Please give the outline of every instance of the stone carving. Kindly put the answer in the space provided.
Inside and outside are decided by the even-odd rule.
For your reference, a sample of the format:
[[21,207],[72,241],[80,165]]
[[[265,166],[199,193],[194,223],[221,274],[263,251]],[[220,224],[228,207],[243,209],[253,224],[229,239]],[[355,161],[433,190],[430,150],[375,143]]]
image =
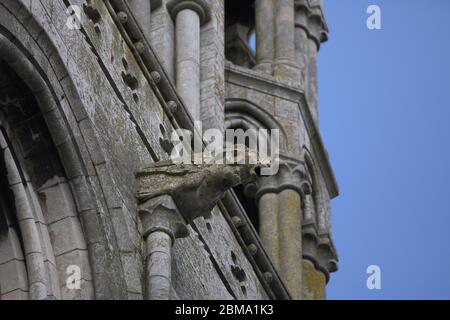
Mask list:
[[141,203],[151,198],[166,194],[171,195],[184,216],[191,220],[201,216],[209,216],[212,209],[227,190],[239,184],[244,184],[253,181],[257,175],[256,170],[259,166],[251,165],[197,165],[175,164],[169,161],[162,161],[140,171],[137,175],[139,182],[139,189],[137,195],[138,199]]
[[97,33],[100,33],[100,26],[101,16],[97,8],[92,4],[92,0],[88,0],[88,3],[83,5],[83,8],[86,15],[89,19],[94,25],[94,28]]
[[303,27],[319,46],[321,42],[325,42],[328,38],[328,27],[323,13],[321,1],[319,0],[295,0],[295,6],[297,11],[296,20],[296,27]]
[[308,176],[306,168],[303,163],[299,162],[284,161],[280,161],[278,174],[272,176],[262,177],[258,180],[258,190],[255,195],[257,201],[264,193],[279,193],[284,190],[289,189],[295,190],[303,197],[310,194],[312,192],[310,179]]
[[[0,1],[0,96],[1,122],[8,147],[1,141],[5,163],[0,165],[0,175],[14,180],[3,181],[2,190],[11,189],[13,197],[2,196],[2,200],[13,205],[7,216],[0,214],[0,299],[184,299],[297,298],[310,289],[302,289],[302,283],[325,290],[325,274],[336,269],[336,256],[329,232],[329,199],[337,195],[337,189],[321,138],[305,101],[316,104],[317,92],[315,84],[304,88],[298,82],[297,69],[304,71],[307,85],[316,81],[315,58],[318,41],[325,39],[327,31],[319,0],[140,0],[78,1],[83,20],[81,29],[65,29],[68,2],[63,0],[39,1]],[[193,121],[202,119],[205,128],[280,128],[283,137],[281,144],[282,163],[278,176],[255,179],[257,166],[184,166],[158,161],[167,157],[173,146],[167,137],[176,128],[195,131]],[[257,233],[251,213],[246,214],[241,195],[229,189],[240,183],[245,184],[245,194],[261,198],[255,210],[264,208],[265,226],[277,226],[279,249],[276,262],[264,244],[272,239]],[[311,149],[322,197],[313,214],[317,223],[301,227],[301,204],[309,198],[311,180],[303,168],[301,148],[304,144]],[[78,265],[82,269],[81,290],[66,289],[67,266]],[[256,53],[241,51],[253,27],[256,33]],[[242,103],[224,107],[224,95],[228,101],[246,101],[254,107],[244,108]],[[242,9],[226,15],[225,5],[232,3]],[[306,22],[293,21],[298,12],[305,13]],[[159,162],[141,171],[135,179],[135,172],[151,162]],[[237,24],[229,29],[225,15]],[[233,114],[225,123],[225,111]],[[227,63],[224,53],[237,65]],[[301,267],[306,260],[311,268]],[[136,181],[140,185],[136,199]],[[226,43],[236,50],[226,50]]]
[[197,13],[200,19],[200,24],[202,25],[210,21],[211,15],[208,3],[204,0],[172,0],[167,3],[168,10],[171,14],[174,20],[179,12],[187,9],[191,10]]

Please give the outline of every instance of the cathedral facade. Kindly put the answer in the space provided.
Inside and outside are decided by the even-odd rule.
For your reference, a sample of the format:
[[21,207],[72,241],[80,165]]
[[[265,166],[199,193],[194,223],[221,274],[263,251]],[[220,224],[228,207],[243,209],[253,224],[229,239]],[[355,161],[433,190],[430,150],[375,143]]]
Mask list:
[[[324,299],[326,285],[337,266],[337,254],[331,237],[330,200],[338,195],[338,188],[320,135],[317,90],[317,53],[329,34],[320,0],[0,0],[0,299]],[[173,132],[191,132],[194,142],[204,147],[209,143],[203,133],[209,130],[224,133],[228,130],[256,131],[278,132],[277,171],[270,175],[261,175],[259,165],[207,164],[175,164],[172,157],[175,144]]]

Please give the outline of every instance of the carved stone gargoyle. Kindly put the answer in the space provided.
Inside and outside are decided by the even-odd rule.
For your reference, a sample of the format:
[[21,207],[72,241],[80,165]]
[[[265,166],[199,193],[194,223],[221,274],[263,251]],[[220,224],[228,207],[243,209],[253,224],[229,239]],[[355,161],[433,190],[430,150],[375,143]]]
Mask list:
[[138,185],[137,200],[141,203],[158,196],[166,194],[171,195],[183,216],[192,220],[200,216],[208,217],[214,207],[227,190],[242,183],[245,184],[254,181],[257,176],[259,165],[237,164],[202,164],[198,165],[192,164],[175,164],[170,161],[160,161],[142,170],[136,174],[138,181]]

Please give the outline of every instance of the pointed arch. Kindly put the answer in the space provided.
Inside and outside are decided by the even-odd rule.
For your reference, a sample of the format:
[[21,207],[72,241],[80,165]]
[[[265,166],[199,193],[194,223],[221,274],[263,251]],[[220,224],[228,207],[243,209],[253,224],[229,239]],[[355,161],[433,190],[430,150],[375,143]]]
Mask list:
[[[124,272],[120,258],[108,208],[105,204],[109,201],[99,186],[99,178],[93,167],[94,159],[101,161],[103,155],[93,128],[67,69],[67,49],[63,44],[55,45],[57,35],[53,25],[47,26],[45,31],[33,15],[46,13],[31,13],[30,5],[24,6],[21,1],[0,2],[0,63],[3,70],[9,69],[10,78],[5,82],[19,85],[31,99],[22,107],[27,108],[32,100],[36,108],[31,121],[23,118],[21,133],[8,124],[11,119],[7,117],[2,120],[3,138],[10,141],[5,148],[17,157],[4,157],[8,170],[3,170],[2,175],[22,177],[13,193],[14,211],[15,218],[19,218],[19,210],[25,210],[29,216],[24,216],[26,222],[6,220],[6,236],[0,237],[0,267],[4,249],[23,261],[27,272],[15,278],[22,281],[20,294],[1,296],[5,298],[20,298],[43,299],[52,298],[75,299],[110,298],[126,298],[127,294]],[[65,283],[67,276],[66,272],[69,265],[78,265],[82,271],[83,290],[68,290]],[[44,137],[50,148],[46,154],[30,159],[25,151],[36,147],[33,142],[35,137]],[[0,279],[0,290],[3,294],[4,279]],[[90,153],[91,149],[96,151],[95,156]],[[7,104],[12,101],[1,100]]]
[[249,129],[268,129],[266,130],[277,129],[280,131],[280,149],[285,151],[286,147],[287,136],[285,131],[275,118],[264,110],[252,102],[244,99],[227,99],[225,105],[225,128],[236,129],[234,128]]

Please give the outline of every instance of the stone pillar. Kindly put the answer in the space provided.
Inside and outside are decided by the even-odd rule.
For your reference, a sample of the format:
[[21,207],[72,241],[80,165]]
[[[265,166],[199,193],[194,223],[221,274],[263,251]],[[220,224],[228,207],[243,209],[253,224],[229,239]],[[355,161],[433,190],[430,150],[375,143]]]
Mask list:
[[302,27],[303,23],[302,22],[306,15],[304,15],[301,8],[296,8],[296,17],[295,38],[296,60],[300,73],[300,86],[304,91],[306,95],[309,89],[308,64],[309,60],[309,56],[308,35],[306,29]]
[[274,34],[275,30],[274,23],[274,4],[273,0],[259,0],[255,2],[255,18],[256,40],[256,62],[257,64],[255,68],[269,74],[272,74],[272,68],[274,57]]
[[272,259],[287,287],[290,293],[294,299],[302,299],[302,225],[301,221],[302,213],[302,199],[307,194],[309,194],[311,189],[309,181],[306,177],[306,171],[302,163],[298,162],[293,162],[281,161],[279,170],[277,175],[273,176],[261,177],[258,182],[258,190],[255,197],[259,205],[260,235],[262,242]]
[[299,73],[298,68],[295,62],[295,34],[294,30],[295,26],[294,17],[294,0],[275,0],[275,55],[274,76],[280,79],[283,79],[298,82]]
[[146,251],[145,256],[146,300],[170,300],[171,284],[172,246],[175,238],[185,237],[189,234],[186,226],[182,223],[176,206],[170,195],[163,195],[149,200],[139,207],[139,213],[143,228],[143,236],[145,243]]
[[149,300],[170,300],[171,280],[172,243],[171,236],[167,233],[162,231],[156,231],[149,234],[145,240],[146,248],[147,252],[145,257],[146,275],[147,279],[146,286],[146,298]]
[[[317,56],[319,48],[319,42],[310,37],[307,42],[308,52],[308,61],[307,59],[308,67],[308,73],[307,71],[308,83],[307,94],[309,106],[314,120],[317,125],[318,123],[318,93],[317,70]],[[316,21],[314,18],[311,22]]]
[[198,14],[194,10],[186,9],[179,12],[176,19],[176,85],[179,93],[189,109],[194,120],[200,120],[200,22]]
[[144,34],[149,42],[151,38],[151,9],[152,11],[151,4],[152,0],[130,0],[129,3],[131,9]]
[[324,181],[318,169],[311,164],[307,167],[312,179],[312,194],[306,196],[305,201],[302,228],[302,245],[303,267],[303,298],[308,300],[313,299],[325,299],[326,295],[326,284],[329,278],[329,273],[337,270],[337,257],[334,246],[331,239],[329,216],[330,209],[329,204],[329,198]]
[[275,268],[279,269],[279,238],[278,215],[279,217],[278,208],[279,207],[278,200],[278,195],[274,193],[266,193],[261,196],[259,200],[258,206],[259,210],[259,230],[261,241],[267,252],[272,260],[274,264]]
[[176,87],[182,99],[190,111],[194,121],[200,120],[200,26],[210,20],[209,10],[207,2],[203,0],[173,0],[168,3],[168,8],[175,22],[176,79]]
[[280,271],[282,276],[286,282],[291,295],[296,299],[301,299],[302,295],[302,257],[301,212],[301,195],[295,190],[287,189],[279,192],[279,199],[280,209],[279,216],[280,260]]
[[295,0],[295,38],[296,62],[301,72],[300,79],[301,88],[304,90],[311,114],[317,125],[318,123],[318,96],[317,73],[317,55],[321,42],[327,41],[327,37],[328,30],[322,10],[320,5],[312,6],[308,0]]

